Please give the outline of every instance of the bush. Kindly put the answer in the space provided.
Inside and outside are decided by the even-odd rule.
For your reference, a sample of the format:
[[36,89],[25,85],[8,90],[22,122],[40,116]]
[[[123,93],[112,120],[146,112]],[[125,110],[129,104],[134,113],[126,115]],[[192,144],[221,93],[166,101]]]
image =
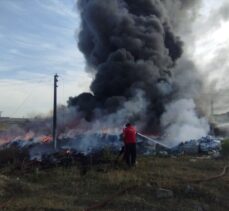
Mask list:
[[225,140],[224,140],[222,144],[222,155],[226,157],[229,157],[229,139]]
[[2,167],[10,164],[19,165],[24,161],[29,159],[29,156],[28,151],[24,150],[21,150],[15,147],[11,147],[11,148],[2,149],[0,152],[0,166],[2,166]]

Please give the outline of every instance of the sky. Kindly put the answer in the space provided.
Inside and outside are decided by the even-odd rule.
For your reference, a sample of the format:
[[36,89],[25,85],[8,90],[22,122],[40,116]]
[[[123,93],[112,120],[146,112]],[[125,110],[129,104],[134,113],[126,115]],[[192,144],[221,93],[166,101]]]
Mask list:
[[[60,75],[58,86],[58,104],[65,104],[69,96],[74,96],[84,91],[88,91],[92,77],[85,70],[85,61],[83,56],[77,47],[77,34],[80,30],[80,18],[76,6],[76,0],[0,0],[0,111],[3,111],[2,116],[19,117],[28,117],[40,114],[46,114],[52,110],[53,84],[53,76],[56,72]],[[186,52],[193,60],[202,74],[206,74],[208,81],[208,85],[213,84],[215,90],[221,90],[223,96],[228,87],[229,81],[226,77],[229,64],[224,56],[229,54],[229,23],[227,13],[226,0],[204,0],[199,12],[198,17],[192,27],[192,31],[189,36],[182,38],[187,43],[185,48]],[[229,99],[225,97],[225,102],[229,104]],[[222,61],[219,64],[219,57]],[[219,107],[223,105],[216,105]]]
[[228,60],[229,52],[229,0],[221,0],[217,1],[211,0],[204,0],[200,12],[199,16],[193,25],[193,39],[187,47],[187,51],[197,67],[199,72],[203,75],[204,83],[206,87],[205,91],[213,101],[214,105],[213,104],[214,113],[217,114],[227,112],[229,112],[229,80],[228,76],[229,66],[229,58]]
[[53,75],[57,72],[60,76],[58,86],[58,104],[65,104],[69,96],[74,96],[83,91],[87,91],[91,80],[90,76],[84,72],[85,61],[82,55],[77,48],[77,42],[75,34],[79,31],[80,25],[80,21],[75,4],[75,0],[0,0],[0,110],[3,116],[28,117],[28,116],[47,113],[52,109],[53,81]]

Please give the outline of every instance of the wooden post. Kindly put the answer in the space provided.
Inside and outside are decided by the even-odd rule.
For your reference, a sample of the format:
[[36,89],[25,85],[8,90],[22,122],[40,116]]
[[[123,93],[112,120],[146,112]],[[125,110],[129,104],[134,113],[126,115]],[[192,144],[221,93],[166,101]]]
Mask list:
[[57,146],[57,88],[58,76],[56,73],[54,76],[54,99],[53,103],[54,101],[53,108],[53,135],[54,147],[56,150]]

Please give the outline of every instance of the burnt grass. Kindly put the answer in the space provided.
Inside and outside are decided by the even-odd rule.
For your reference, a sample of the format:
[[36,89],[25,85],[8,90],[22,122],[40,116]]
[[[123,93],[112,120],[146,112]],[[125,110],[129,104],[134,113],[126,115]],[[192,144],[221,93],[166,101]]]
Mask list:
[[[140,210],[157,210],[161,211],[166,210],[196,211],[207,210],[229,210],[229,175],[228,173],[223,177],[214,180],[197,183],[194,180],[202,179],[217,175],[221,173],[224,166],[229,163],[229,159],[198,159],[190,156],[172,157],[138,156],[138,165],[130,170],[122,161],[114,162],[116,156],[105,152],[95,163],[93,157],[81,160],[76,160],[69,165],[61,165],[44,167],[35,163],[19,162],[22,164],[13,161],[1,166],[0,171],[0,210],[39,210],[52,211],[75,210],[79,211],[101,203],[110,198],[109,202],[93,210],[127,211]],[[165,188],[173,191],[173,197],[170,198],[158,199],[156,193],[159,188]]]

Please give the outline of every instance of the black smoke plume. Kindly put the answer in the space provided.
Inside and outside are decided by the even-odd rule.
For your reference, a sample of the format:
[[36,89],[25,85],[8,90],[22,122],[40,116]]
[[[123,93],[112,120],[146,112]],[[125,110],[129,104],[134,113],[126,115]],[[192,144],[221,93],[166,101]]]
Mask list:
[[[182,56],[182,42],[178,36],[174,33],[173,25],[170,21],[170,17],[171,12],[169,6],[172,0],[79,0],[78,5],[82,19],[81,30],[78,37],[78,44],[79,48],[83,53],[90,70],[94,75],[94,79],[90,87],[92,93],[83,93],[76,97],[69,97],[68,106],[76,106],[88,121],[92,121],[96,117],[95,113],[99,110],[104,115],[115,112],[121,108],[124,103],[131,100],[139,89],[143,94],[148,103],[144,123],[145,129],[154,128],[158,128],[160,117],[164,110],[164,103],[170,99],[174,92],[172,79],[173,75],[172,70],[176,64],[176,61]],[[178,9],[186,9],[195,1],[183,0],[173,0],[174,4],[179,2]],[[135,118],[139,115],[134,114]]]

